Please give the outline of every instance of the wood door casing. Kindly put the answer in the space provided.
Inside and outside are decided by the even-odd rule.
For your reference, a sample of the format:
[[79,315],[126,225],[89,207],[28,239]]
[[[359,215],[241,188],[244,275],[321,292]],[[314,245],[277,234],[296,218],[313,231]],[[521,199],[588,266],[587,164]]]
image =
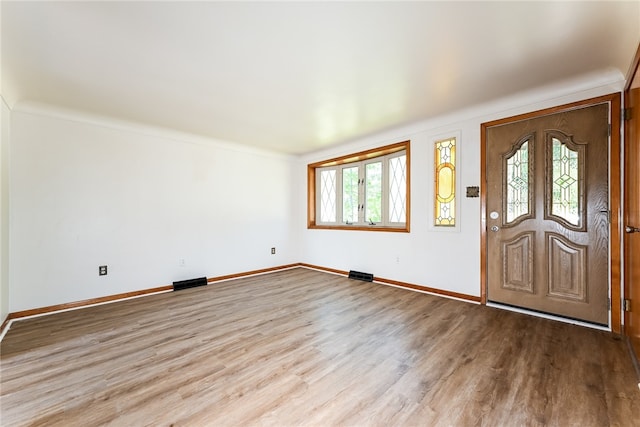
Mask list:
[[[634,68],[625,95],[625,109],[630,112],[624,123],[625,131],[625,144],[624,203],[623,226],[640,227],[640,84],[640,73],[638,69],[638,59],[640,55],[640,46],[639,46]],[[637,358],[640,358],[640,232],[634,232],[624,234],[624,295],[625,299],[630,301],[629,310],[624,312],[624,331]]]
[[[605,325],[609,323],[609,232],[608,147],[609,104],[601,103],[557,113],[486,127],[486,164],[487,286],[488,300]],[[551,154],[554,148],[575,155],[580,175],[570,179],[579,190],[577,214],[556,214],[552,205],[552,189],[558,186],[551,181]],[[524,156],[529,165],[528,176],[517,178],[527,182],[525,194],[516,206],[529,205],[512,218],[508,218],[506,172],[515,155]],[[516,164],[522,163],[518,156]]]

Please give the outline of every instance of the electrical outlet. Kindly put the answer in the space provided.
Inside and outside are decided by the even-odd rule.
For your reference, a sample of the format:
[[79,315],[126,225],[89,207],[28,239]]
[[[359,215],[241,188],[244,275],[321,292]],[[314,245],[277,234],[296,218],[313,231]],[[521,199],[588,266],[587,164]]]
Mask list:
[[99,266],[99,276],[103,276],[107,275],[107,266],[105,265],[101,266]]
[[186,267],[186,260],[184,258],[180,258],[178,263],[179,265],[179,267]]
[[273,247],[271,249],[271,254],[276,254],[276,249],[277,248]]

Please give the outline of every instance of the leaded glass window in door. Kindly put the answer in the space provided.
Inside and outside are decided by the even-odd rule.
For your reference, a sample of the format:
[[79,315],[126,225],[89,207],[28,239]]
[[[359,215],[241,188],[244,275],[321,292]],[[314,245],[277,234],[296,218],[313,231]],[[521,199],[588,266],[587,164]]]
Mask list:
[[551,136],[548,143],[547,155],[551,170],[547,172],[547,211],[551,210],[549,215],[562,221],[568,226],[579,227],[583,224],[582,217],[583,192],[582,188],[583,184],[582,174],[584,170],[581,166],[584,161],[584,148],[571,142],[570,139]]
[[530,216],[533,207],[531,202],[532,198],[533,179],[532,181],[533,163],[531,144],[530,139],[526,139],[512,151],[506,155],[504,169],[505,167],[504,188],[504,208],[505,224],[513,223],[517,219]]

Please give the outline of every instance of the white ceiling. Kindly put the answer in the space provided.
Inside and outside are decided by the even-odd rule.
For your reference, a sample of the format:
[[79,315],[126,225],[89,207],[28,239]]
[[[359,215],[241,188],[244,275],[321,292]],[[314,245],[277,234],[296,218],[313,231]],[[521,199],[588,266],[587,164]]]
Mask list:
[[21,101],[34,101],[290,153],[304,153],[396,126],[428,118],[532,88],[598,70],[618,69],[625,76],[640,40],[640,2],[276,2],[13,2],[1,1],[2,70],[2,95],[12,108]]

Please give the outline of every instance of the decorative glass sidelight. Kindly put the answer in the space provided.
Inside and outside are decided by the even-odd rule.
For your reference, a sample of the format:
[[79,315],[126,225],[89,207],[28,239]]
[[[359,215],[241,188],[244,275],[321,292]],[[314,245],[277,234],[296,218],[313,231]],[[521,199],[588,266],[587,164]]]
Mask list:
[[455,205],[455,198],[456,194],[455,187],[455,165],[456,137],[435,142],[435,207],[434,220],[435,226],[455,226],[455,216],[456,212]]
[[572,149],[554,136],[551,143],[551,162],[552,166],[551,189],[551,214],[561,218],[575,226],[580,226],[580,207],[579,152]]
[[515,152],[506,159],[506,196],[505,201],[506,219],[506,223],[511,223],[520,217],[530,213],[530,175],[529,140],[525,140]]

